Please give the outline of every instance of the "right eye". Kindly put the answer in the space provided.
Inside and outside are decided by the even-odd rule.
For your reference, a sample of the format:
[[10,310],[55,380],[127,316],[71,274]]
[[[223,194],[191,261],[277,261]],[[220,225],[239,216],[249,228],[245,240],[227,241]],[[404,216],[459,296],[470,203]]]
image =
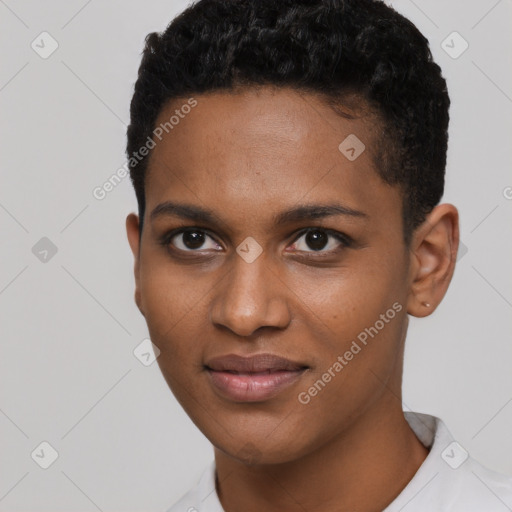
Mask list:
[[[214,250],[222,250],[222,247],[204,230],[196,228],[181,228],[165,234],[161,241],[162,245],[167,246],[172,243],[173,248],[186,252],[201,252],[197,249]],[[211,243],[207,243],[209,239]]]

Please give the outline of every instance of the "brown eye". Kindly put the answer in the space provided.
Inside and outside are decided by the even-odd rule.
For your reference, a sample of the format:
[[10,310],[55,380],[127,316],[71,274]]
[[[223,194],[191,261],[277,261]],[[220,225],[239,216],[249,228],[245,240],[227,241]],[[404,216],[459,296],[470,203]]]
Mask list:
[[308,246],[315,251],[323,249],[326,245],[328,241],[328,236],[324,233],[320,231],[311,231],[306,234],[305,242]]
[[201,247],[204,243],[205,237],[204,233],[194,231],[183,232],[182,242],[183,240],[183,245],[190,249],[197,249]]
[[168,243],[173,245],[177,249],[188,252],[198,252],[197,249],[202,249],[206,250],[211,249],[217,250],[222,249],[215,241],[215,240],[204,231],[196,229],[191,229],[187,230],[181,230],[168,239]]
[[341,248],[350,246],[350,239],[341,233],[331,230],[315,228],[311,228],[302,232],[293,245],[294,249],[301,252],[317,252],[326,253],[333,252]]

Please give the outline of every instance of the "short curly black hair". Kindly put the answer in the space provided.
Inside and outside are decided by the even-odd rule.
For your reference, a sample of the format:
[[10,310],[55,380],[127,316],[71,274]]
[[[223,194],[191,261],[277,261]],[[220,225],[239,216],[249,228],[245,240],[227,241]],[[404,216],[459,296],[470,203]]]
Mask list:
[[407,244],[412,233],[443,196],[446,160],[450,101],[441,69],[433,60],[428,41],[410,21],[379,0],[200,0],[193,3],[173,20],[162,34],[154,32],[147,35],[130,108],[130,124],[127,130],[127,153],[130,176],[137,196],[141,233],[145,214],[145,179],[150,153],[143,158],[133,156],[152,136],[156,121],[164,105],[170,100],[191,95],[219,91],[232,91],[237,87],[269,85],[320,94],[331,107],[340,106],[353,94],[379,115],[382,125],[377,148],[373,151],[376,170],[384,182],[402,188],[404,237]]

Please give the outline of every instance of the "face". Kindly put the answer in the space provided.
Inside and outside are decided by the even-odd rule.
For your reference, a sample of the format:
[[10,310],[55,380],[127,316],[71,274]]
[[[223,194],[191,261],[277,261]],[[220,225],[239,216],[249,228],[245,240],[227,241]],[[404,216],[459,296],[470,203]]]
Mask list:
[[[152,341],[161,351],[157,361],[171,390],[192,420],[217,448],[241,460],[250,456],[267,463],[291,461],[307,454],[348,429],[361,415],[384,409],[392,388],[399,395],[402,351],[407,322],[406,303],[409,291],[409,253],[403,242],[400,191],[384,183],[375,171],[372,154],[375,143],[375,123],[368,117],[346,119],[336,115],[319,97],[286,89],[260,88],[195,96],[197,106],[181,109],[188,100],[174,101],[163,109],[155,125],[168,121],[175,111],[186,112],[152,150],[146,185],[146,215],[139,249],[136,215],[127,220],[128,234],[136,259],[136,301],[147,322]],[[363,152],[353,134],[366,146]]]

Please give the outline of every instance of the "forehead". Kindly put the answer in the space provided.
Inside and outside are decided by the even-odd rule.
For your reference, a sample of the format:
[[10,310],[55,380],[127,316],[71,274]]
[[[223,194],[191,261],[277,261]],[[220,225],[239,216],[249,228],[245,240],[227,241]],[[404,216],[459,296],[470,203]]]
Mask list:
[[224,91],[194,96],[197,103],[193,108],[183,108],[189,98],[174,100],[162,108],[155,126],[163,126],[174,116],[174,123],[152,149],[146,180],[146,206],[148,212],[164,200],[182,199],[189,203],[221,208],[224,212],[236,211],[238,218],[261,218],[266,214],[273,216],[277,207],[300,203],[341,202],[349,208],[360,209],[361,204],[376,206],[376,198],[385,194],[391,194],[396,202],[396,192],[386,185],[376,173],[373,160],[377,124],[373,116],[356,116],[350,120],[337,114],[318,96],[289,89],[264,88],[247,89],[234,93]]

